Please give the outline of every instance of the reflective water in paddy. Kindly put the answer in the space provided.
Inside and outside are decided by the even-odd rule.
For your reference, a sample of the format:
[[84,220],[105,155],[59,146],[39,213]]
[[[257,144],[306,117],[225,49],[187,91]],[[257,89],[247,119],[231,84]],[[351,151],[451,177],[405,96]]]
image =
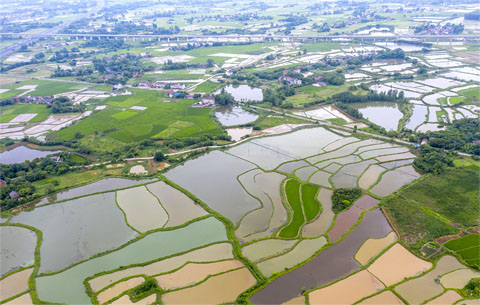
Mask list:
[[51,196],[46,197],[37,202],[37,205],[47,203],[63,200],[95,193],[104,192],[119,189],[150,182],[157,180],[155,179],[148,179],[136,180],[121,178],[105,178],[98,181],[82,186],[58,193]]
[[386,170],[385,168],[377,165],[371,165],[362,175],[358,181],[358,184],[360,188],[367,189],[378,180],[378,178],[382,172]]
[[263,169],[268,170],[272,170],[282,163],[293,160],[293,158],[284,154],[275,151],[256,144],[250,141],[237,146],[232,148],[227,152],[238,157],[249,161],[257,165]]
[[285,176],[275,173],[266,173],[258,169],[255,169],[241,175],[238,179],[249,194],[261,201],[263,207],[252,211],[243,217],[238,227],[235,232],[241,243],[264,237],[270,236],[274,231],[286,221],[287,217],[286,211],[282,204],[280,190],[281,184]]
[[191,199],[183,193],[162,181],[147,185],[147,189],[155,195],[160,201],[163,207],[167,210],[169,217],[167,224],[167,227],[180,225],[190,220],[208,214],[199,204],[197,204]]
[[327,231],[331,224],[335,215],[332,209],[331,195],[334,193],[330,190],[322,188],[319,192],[317,198],[320,203],[322,207],[322,211],[319,217],[311,222],[307,224],[303,227],[302,236],[305,237],[312,237],[319,236],[323,234]]
[[281,172],[292,174],[295,169],[309,165],[306,161],[302,160],[298,160],[300,161],[295,161],[282,164],[277,170]]
[[227,105],[225,106],[221,106],[216,109],[215,115],[220,122],[224,126],[232,126],[246,124],[255,121],[259,116],[246,110],[239,106]]
[[253,140],[252,142],[277,152],[282,153],[295,159],[299,159],[322,153],[322,147],[334,141],[342,138],[342,137],[321,127],[313,128],[304,129],[283,135],[267,137]]
[[9,226],[0,226],[0,277],[20,267],[31,265],[34,261],[34,252],[37,241],[36,233],[30,230],[21,227]]
[[311,174],[317,170],[318,170],[318,168],[311,166],[307,166],[296,170],[294,174],[301,180],[305,182],[307,181]]
[[242,254],[250,260],[254,262],[264,259],[268,257],[277,255],[287,251],[295,245],[299,240],[293,240],[271,239],[267,239],[265,240],[261,240],[257,242],[248,245],[242,248]]
[[41,150],[32,149],[28,147],[22,145],[10,150],[0,153],[0,164],[8,164],[21,163],[29,160],[29,161],[33,160],[37,158],[42,158],[54,154],[61,152],[60,150],[51,151]]
[[234,222],[237,223],[244,214],[253,209],[260,207],[259,201],[248,194],[241,186],[237,180],[237,176],[249,170],[254,168],[254,165],[231,155],[218,151],[213,152],[190,161],[171,170],[165,174],[166,177],[191,192],[208,205]]
[[320,170],[316,172],[311,176],[310,181],[311,183],[327,187],[331,187],[331,185],[329,181],[330,173]]
[[12,222],[24,223],[37,228],[43,232],[43,239],[40,251],[41,257],[40,272],[53,272],[101,252],[117,247],[135,237],[137,233],[126,225],[124,215],[116,205],[114,193],[104,193],[37,208],[30,212],[22,212],[12,218]]
[[373,150],[364,152],[359,155],[364,159],[372,158],[375,157],[379,156],[392,154],[406,152],[408,151],[408,148],[404,147],[401,147],[397,146],[397,147],[381,149],[377,150]]
[[412,166],[404,166],[388,172],[383,175],[379,183],[372,187],[370,191],[376,195],[382,197],[386,196],[401,188],[402,186],[407,184],[411,182],[421,176],[417,173]]
[[208,218],[188,225],[179,229],[168,231],[160,231],[150,234],[139,240],[127,246],[116,251],[84,262],[62,272],[54,275],[37,278],[37,290],[39,297],[42,301],[59,303],[76,304],[87,304],[91,303],[90,297],[86,294],[83,280],[91,275],[129,265],[147,262],[162,257],[185,251],[207,244],[228,239],[227,238],[224,225],[213,217]]
[[377,209],[366,214],[360,224],[343,240],[339,243],[330,247],[320,253],[310,261],[304,265],[278,278],[250,298],[250,301],[255,304],[280,304],[298,296],[304,288],[317,287],[338,279],[358,269],[361,266],[353,258],[355,252],[366,239],[371,238],[379,238],[385,236],[391,229],[387,221],[380,210]]
[[399,120],[403,117],[403,113],[399,109],[397,103],[383,102],[370,102],[366,103],[351,103],[352,107],[356,108],[362,115],[370,121],[388,130],[397,130]]
[[415,130],[415,128],[421,124],[426,121],[426,119],[428,112],[428,108],[427,106],[419,105],[413,105],[412,114],[411,116],[408,120],[405,125],[406,128],[413,130]]

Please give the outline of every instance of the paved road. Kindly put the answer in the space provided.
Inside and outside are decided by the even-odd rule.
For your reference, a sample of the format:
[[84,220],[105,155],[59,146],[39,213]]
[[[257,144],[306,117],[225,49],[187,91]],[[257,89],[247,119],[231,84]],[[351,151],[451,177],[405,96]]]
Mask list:
[[[283,39],[287,40],[296,39],[314,39],[319,40],[342,39],[387,39],[391,40],[400,39],[425,39],[429,38],[446,39],[480,39],[480,35],[464,34],[441,35],[421,34],[387,35],[369,36],[371,35],[357,35],[353,34],[349,35],[328,35],[320,36],[302,35],[298,36],[284,35],[243,35],[239,34],[235,35],[210,35],[188,34],[175,34],[167,35],[145,34],[105,34],[83,33],[64,33],[48,32],[48,31],[39,35],[46,36],[60,37],[99,38],[143,38],[166,39],[216,39],[220,38],[239,39],[260,39],[267,40],[272,39],[276,40]],[[25,36],[25,37],[38,35],[39,34],[25,33],[0,32],[1,35]]]

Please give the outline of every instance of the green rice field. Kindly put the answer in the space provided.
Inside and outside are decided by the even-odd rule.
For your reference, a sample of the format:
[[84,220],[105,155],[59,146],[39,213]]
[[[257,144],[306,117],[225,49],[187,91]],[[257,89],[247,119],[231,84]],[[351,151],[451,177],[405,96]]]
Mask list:
[[470,234],[460,238],[448,241],[445,245],[448,248],[456,252],[456,254],[460,256],[464,261],[473,266],[480,267],[480,235],[476,234]]
[[[212,121],[209,116],[210,109],[192,108],[193,100],[178,100],[170,101],[165,99],[162,92],[141,90],[133,90],[133,95],[113,97],[107,100],[107,104],[113,107],[105,109],[92,115],[68,128],[59,131],[56,135],[62,139],[72,139],[77,131],[86,136],[96,132],[100,132],[113,139],[126,143],[137,141],[154,137],[192,137],[210,134],[217,135],[223,132]],[[125,110],[133,106],[147,107],[145,111],[137,110]]]

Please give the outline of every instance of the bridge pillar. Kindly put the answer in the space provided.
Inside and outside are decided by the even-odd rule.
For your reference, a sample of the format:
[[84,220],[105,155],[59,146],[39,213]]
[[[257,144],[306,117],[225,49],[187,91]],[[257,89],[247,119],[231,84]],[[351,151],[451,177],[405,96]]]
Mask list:
[[90,36],[90,40],[93,40],[93,38],[94,37]]

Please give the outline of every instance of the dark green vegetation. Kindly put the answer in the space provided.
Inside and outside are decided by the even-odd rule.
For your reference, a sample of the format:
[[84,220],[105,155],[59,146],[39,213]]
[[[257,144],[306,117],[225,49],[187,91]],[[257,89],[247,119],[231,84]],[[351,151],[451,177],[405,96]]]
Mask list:
[[480,278],[472,278],[467,284],[461,291],[462,294],[467,297],[472,298],[472,297],[476,298],[480,297]]
[[320,205],[316,198],[316,195],[319,189],[319,187],[315,185],[307,184],[301,185],[301,193],[303,206],[305,214],[305,220],[308,222],[312,220],[319,214],[320,210]]
[[289,204],[292,211],[290,223],[280,231],[279,236],[286,238],[292,238],[297,236],[299,229],[305,221],[300,198],[300,183],[293,179],[290,179],[285,184],[285,192],[287,199],[288,204]]
[[449,154],[442,150],[434,148],[428,145],[424,145],[420,147],[418,156],[414,159],[414,166],[418,169],[425,173],[430,173],[439,174],[445,171],[446,167],[452,167],[454,164],[452,159]]
[[428,132],[420,137],[429,139],[429,144],[433,147],[450,150],[458,150],[467,153],[478,155],[480,155],[480,144],[474,144],[474,141],[480,140],[480,123],[479,119],[470,118],[453,121],[455,122],[447,126],[446,130],[432,132]]
[[[71,161],[68,153],[60,153],[64,162],[58,163],[54,162],[48,157],[42,158],[38,158],[32,161],[26,161],[22,163],[10,164],[0,164],[0,177],[6,181],[6,184],[0,188],[0,209],[5,210],[13,208],[19,205],[32,200],[35,199],[35,194],[36,188],[32,183],[36,181],[44,179],[49,176],[56,175],[62,175],[74,169],[69,165],[75,165],[75,161]],[[11,192],[18,192],[19,199],[11,198]],[[53,185],[50,186],[53,190]]]
[[419,249],[423,244],[441,236],[457,233],[459,228],[468,228],[479,224],[480,208],[478,204],[479,191],[478,186],[478,173],[464,168],[445,169],[440,175],[429,176],[406,188],[396,197],[387,199],[383,204],[399,231],[402,240],[413,249]]
[[[453,251],[459,256],[468,264],[476,268],[480,268],[480,235],[476,234],[469,234],[465,236],[458,239],[451,240],[446,243],[445,246],[446,247]],[[478,295],[478,288],[477,290],[477,297]]]
[[128,295],[133,302],[136,302],[140,300],[153,293],[154,293],[155,290],[159,289],[157,282],[154,278],[149,278],[144,282],[131,290]]
[[[126,143],[135,142],[151,138],[169,138],[176,137],[180,138],[191,137],[197,137],[205,135],[219,135],[223,132],[212,121],[209,115],[210,109],[190,107],[195,101],[187,100],[164,101],[163,92],[140,90],[133,90],[134,95],[118,96],[108,99],[107,104],[111,107],[94,114],[72,126],[57,132],[58,138],[66,140],[74,139],[76,132],[85,135],[90,135],[96,133],[102,133],[111,138]],[[148,107],[144,110],[122,110],[134,106]]]
[[285,183],[285,192],[287,199],[287,201],[292,211],[290,223],[282,229],[279,234],[280,237],[291,238],[296,237],[300,228],[305,222],[309,222],[319,215],[321,211],[321,206],[316,198],[319,188],[319,186],[308,184],[300,184],[297,180],[291,179]]
[[349,208],[355,200],[357,200],[362,194],[362,190],[358,188],[341,188],[334,190],[334,191],[332,195],[332,205],[333,203],[332,210],[336,213],[338,213],[344,210]]

